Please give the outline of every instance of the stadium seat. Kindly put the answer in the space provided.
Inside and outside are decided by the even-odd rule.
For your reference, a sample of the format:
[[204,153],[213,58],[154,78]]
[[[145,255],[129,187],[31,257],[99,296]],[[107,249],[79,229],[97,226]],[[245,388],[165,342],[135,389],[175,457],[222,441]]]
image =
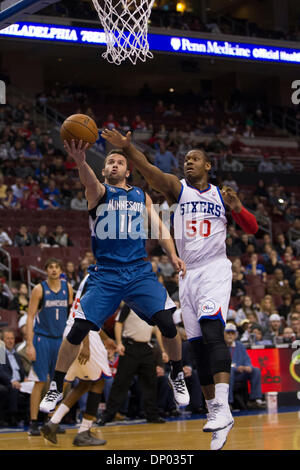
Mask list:
[[15,332],[15,334],[18,330],[18,321],[19,317],[18,312],[14,310],[0,309],[0,322],[2,322],[7,323],[7,327],[12,328]]

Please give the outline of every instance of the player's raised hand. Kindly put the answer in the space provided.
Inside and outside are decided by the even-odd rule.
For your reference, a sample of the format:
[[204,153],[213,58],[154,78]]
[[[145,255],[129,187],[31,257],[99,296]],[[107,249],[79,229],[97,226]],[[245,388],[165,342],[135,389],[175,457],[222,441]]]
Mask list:
[[236,212],[240,212],[242,209],[242,204],[236,192],[231,187],[225,186],[224,186],[221,191],[222,196],[225,203],[226,204],[230,207],[230,209],[235,211]]
[[186,272],[186,266],[183,260],[180,259],[177,255],[173,255],[170,259],[175,271],[179,273],[181,273],[180,274],[182,278],[185,276]]
[[81,140],[79,141],[77,145],[74,139],[73,138],[70,144],[69,143],[69,142],[65,140],[64,143],[64,147],[67,152],[75,161],[78,167],[80,167],[86,160],[86,151],[89,147],[90,143],[85,143]]
[[124,136],[119,132],[115,129],[111,130],[108,129],[104,129],[104,130],[101,134],[102,137],[114,146],[118,148],[122,148],[123,149],[129,146],[131,142],[131,133],[130,131],[126,133],[126,136]]

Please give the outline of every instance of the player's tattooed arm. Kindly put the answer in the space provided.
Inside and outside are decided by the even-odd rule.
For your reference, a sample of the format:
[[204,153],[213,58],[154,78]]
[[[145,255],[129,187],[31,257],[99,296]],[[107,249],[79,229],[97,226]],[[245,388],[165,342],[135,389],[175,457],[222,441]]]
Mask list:
[[93,209],[104,194],[105,190],[104,185],[100,182],[92,169],[86,161],[86,151],[89,146],[88,143],[84,145],[81,139],[76,147],[75,140],[72,140],[70,145],[67,141],[64,141],[64,147],[67,152],[74,160],[76,162],[80,180],[85,188],[85,196],[88,202],[88,210]]
[[181,184],[179,178],[174,175],[162,172],[159,168],[149,162],[144,154],[134,146],[131,140],[131,132],[128,132],[125,137],[115,129],[111,130],[106,129],[101,133],[102,137],[116,147],[123,149],[127,156],[133,163],[136,168],[142,175],[150,186],[155,190],[165,195],[167,202],[171,205],[176,202],[177,202],[181,191]]

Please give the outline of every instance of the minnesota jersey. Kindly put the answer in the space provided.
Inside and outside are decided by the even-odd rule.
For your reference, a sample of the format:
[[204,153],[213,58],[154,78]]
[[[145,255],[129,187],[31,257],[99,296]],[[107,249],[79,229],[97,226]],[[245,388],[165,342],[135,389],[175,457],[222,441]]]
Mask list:
[[147,236],[145,228],[146,218],[145,195],[142,189],[135,187],[129,187],[125,189],[105,184],[105,194],[96,207],[89,211],[89,216],[92,241],[92,247],[95,258],[99,264],[110,264],[131,263],[143,258],[147,257],[145,246]]
[[61,288],[57,293],[51,290],[46,280],[41,283],[43,290],[42,304],[35,318],[34,329],[34,333],[54,338],[62,338],[68,315],[68,310],[69,296],[68,285],[66,281],[60,278]]
[[174,236],[177,248],[180,258],[184,260],[188,268],[194,268],[213,258],[226,258],[226,248],[225,244],[226,236],[226,228],[227,222],[225,212],[225,206],[219,188],[211,184],[209,184],[207,189],[201,191],[190,185],[185,179],[181,180],[182,188],[177,207],[174,213]]

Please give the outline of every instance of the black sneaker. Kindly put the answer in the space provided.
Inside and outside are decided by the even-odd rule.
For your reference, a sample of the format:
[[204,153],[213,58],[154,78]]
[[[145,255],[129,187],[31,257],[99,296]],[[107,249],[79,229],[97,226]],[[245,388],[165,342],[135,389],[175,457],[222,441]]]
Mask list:
[[81,447],[88,446],[98,446],[105,445],[107,441],[100,439],[96,438],[91,432],[92,431],[88,430],[77,434],[73,441],[73,445],[78,446],[83,446]]
[[41,435],[39,427],[37,422],[31,422],[29,426],[28,433],[28,435],[33,436],[39,436]]
[[147,419],[148,424],[149,423],[160,424],[162,424],[166,422],[166,420],[159,416],[158,417],[150,419],[151,418]]
[[43,425],[41,429],[41,433],[45,439],[55,444],[57,444],[57,438],[56,436],[59,425],[51,422],[50,420],[49,422]]

